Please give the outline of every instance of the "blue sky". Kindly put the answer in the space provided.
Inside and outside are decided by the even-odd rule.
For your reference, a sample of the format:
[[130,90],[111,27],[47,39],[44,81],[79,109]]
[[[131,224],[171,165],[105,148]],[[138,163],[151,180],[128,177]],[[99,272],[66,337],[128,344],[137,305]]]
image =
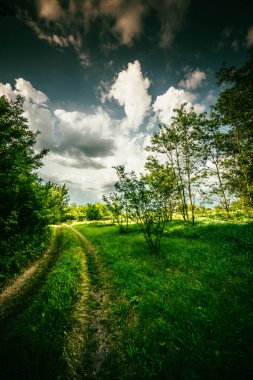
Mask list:
[[11,4],[0,0],[0,30],[1,48],[0,71],[0,94],[14,100],[18,93],[25,97],[24,109],[31,128],[40,131],[37,149],[44,147],[51,149],[39,173],[43,179],[66,184],[70,189],[71,201],[81,203],[100,201],[102,196],[113,188],[116,177],[112,165],[125,164],[131,170],[142,171],[147,154],[145,148],[160,122],[169,123],[175,107],[184,102],[194,105],[197,112],[205,111],[214,102],[220,89],[216,86],[215,74],[225,61],[229,65],[242,65],[247,58],[248,51],[253,45],[253,6],[248,1],[152,0],[12,0]]

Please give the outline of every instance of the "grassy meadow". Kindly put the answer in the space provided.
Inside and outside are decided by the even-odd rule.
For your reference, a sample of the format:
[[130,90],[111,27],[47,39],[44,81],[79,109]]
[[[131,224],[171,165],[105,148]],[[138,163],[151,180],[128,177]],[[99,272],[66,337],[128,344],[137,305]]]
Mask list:
[[128,234],[119,234],[117,227],[95,224],[77,226],[76,228],[87,236],[97,249],[108,271],[112,284],[110,300],[110,317],[112,326],[118,326],[108,363],[116,378],[129,379],[244,379],[251,378],[253,371],[253,356],[252,352],[253,334],[253,292],[252,269],[253,237],[253,224],[242,224],[226,222],[199,222],[194,226],[174,221],[169,224],[164,240],[160,257],[151,256],[148,252],[144,239],[135,226],[130,226]]
[[224,222],[204,220],[193,225],[174,220],[167,225],[160,256],[150,255],[143,237],[136,225],[130,225],[127,233],[119,233],[118,227],[108,223],[77,224],[72,227],[63,226],[57,229],[51,249],[51,258],[29,292],[29,296],[24,292],[18,309],[1,320],[0,331],[0,378],[5,380],[22,379],[65,380],[92,379],[164,379],[168,380],[189,379],[251,379],[253,371],[253,356],[252,352],[253,336],[253,283],[252,279],[253,223]]

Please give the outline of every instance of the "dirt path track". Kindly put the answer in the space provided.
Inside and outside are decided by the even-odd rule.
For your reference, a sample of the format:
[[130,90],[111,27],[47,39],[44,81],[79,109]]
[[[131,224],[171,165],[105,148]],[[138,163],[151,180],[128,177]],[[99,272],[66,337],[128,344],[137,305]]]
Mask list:
[[109,335],[107,330],[106,321],[107,317],[106,312],[106,305],[107,295],[106,290],[103,286],[103,277],[101,272],[100,263],[98,259],[97,253],[92,244],[88,241],[84,235],[71,226],[68,226],[74,234],[78,236],[82,243],[84,253],[86,257],[87,269],[89,279],[90,287],[89,314],[89,320],[86,333],[87,335],[87,345],[86,349],[89,353],[89,359],[86,363],[84,358],[83,368],[86,368],[84,376],[89,379],[102,379],[109,375],[103,371],[103,365],[108,353],[108,345]]
[[49,248],[43,256],[35,262],[9,286],[0,294],[0,338],[7,335],[8,330],[15,321],[18,316],[20,316],[30,303],[36,292],[43,282],[53,264],[58,256],[58,254],[55,250],[56,246],[59,242],[60,234],[59,235],[60,228],[56,228],[53,235]]

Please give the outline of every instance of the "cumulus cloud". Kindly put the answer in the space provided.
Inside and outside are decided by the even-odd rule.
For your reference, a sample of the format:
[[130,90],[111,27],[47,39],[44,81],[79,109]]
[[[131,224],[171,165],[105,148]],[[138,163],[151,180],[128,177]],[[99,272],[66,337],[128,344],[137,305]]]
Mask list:
[[18,95],[19,94],[26,98],[25,99],[33,102],[34,103],[39,104],[47,102],[48,98],[44,93],[34,88],[29,81],[24,80],[23,78],[20,78],[16,80],[15,91]]
[[4,96],[10,101],[14,101],[16,98],[16,96],[12,89],[12,86],[10,84],[6,83],[7,84],[0,83],[0,96]]
[[114,98],[123,107],[127,117],[128,127],[131,129],[137,129],[141,125],[143,121],[147,111],[151,103],[151,98],[148,92],[150,85],[150,80],[146,77],[143,76],[140,63],[137,60],[133,63],[129,63],[127,69],[120,72],[117,77],[115,81],[111,87],[107,96],[110,99]]
[[169,124],[171,121],[172,116],[174,116],[174,109],[179,108],[182,104],[187,103],[188,110],[193,105],[196,112],[202,112],[206,109],[203,105],[196,103],[194,104],[196,97],[195,95],[189,92],[182,89],[177,89],[171,86],[164,94],[157,97],[153,105],[153,109],[156,114],[158,118],[162,123]]
[[247,41],[247,47],[249,47],[253,46],[253,25],[248,31],[246,39]]
[[77,159],[84,162],[86,167],[90,162],[92,167],[96,166],[101,167],[100,162],[94,163],[90,158],[102,158],[113,154],[114,150],[114,140],[108,134],[108,127],[110,123],[110,117],[100,108],[96,109],[94,114],[88,114],[81,112],[68,112],[64,110],[50,110],[45,103],[49,100],[44,93],[35,89],[29,82],[21,78],[16,80],[16,84],[14,89],[8,84],[4,85],[0,84],[0,95],[6,95],[10,100],[14,100],[17,95],[21,95],[25,97],[24,106],[24,113],[28,120],[29,125],[34,131],[38,130],[42,133],[38,137],[38,149],[44,147],[62,156],[73,159],[70,166],[73,166]]
[[126,164],[129,170],[142,171],[147,153],[145,149],[147,135],[138,132],[134,137],[122,132],[125,127],[125,118],[118,120],[112,119],[106,111],[101,107],[94,108],[90,113],[78,111],[67,111],[63,109],[53,109],[50,99],[42,92],[35,89],[30,82],[20,78],[16,82],[14,88],[9,84],[0,84],[0,96],[5,95],[11,100],[15,99],[17,95],[25,96],[24,113],[32,130],[41,132],[38,138],[37,151],[44,147],[50,150],[44,159],[44,166],[39,169],[39,175],[45,180],[49,180],[61,184],[66,183],[74,200],[81,202],[93,202],[102,200],[101,196],[109,189],[105,185],[115,182],[117,178],[113,166],[120,164]]
[[58,143],[56,147],[51,150],[59,153],[66,154],[71,157],[79,158],[86,157],[105,157],[113,154],[114,150],[114,139],[107,137],[106,125],[108,125],[109,117],[102,111],[97,110],[96,114],[92,115],[80,112],[67,112],[63,110],[56,110],[54,113],[58,120],[59,124],[58,123],[59,132]]
[[198,69],[195,70],[195,71],[188,73],[188,74],[185,80],[181,80],[179,84],[179,86],[188,90],[193,90],[199,87],[201,87],[202,83],[206,78],[206,74],[205,72]]

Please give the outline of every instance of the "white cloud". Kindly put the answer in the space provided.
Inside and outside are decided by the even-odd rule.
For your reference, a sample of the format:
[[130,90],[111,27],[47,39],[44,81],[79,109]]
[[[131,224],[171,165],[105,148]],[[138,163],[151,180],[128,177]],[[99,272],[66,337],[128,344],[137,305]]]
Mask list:
[[109,190],[117,179],[113,165],[126,164],[128,170],[142,171],[147,154],[145,150],[147,135],[139,133],[133,137],[128,134],[124,133],[126,118],[115,120],[101,107],[94,108],[92,112],[68,111],[61,109],[52,110],[50,101],[44,93],[35,89],[30,82],[20,79],[16,80],[16,84],[13,89],[10,84],[0,84],[0,96],[5,95],[12,101],[19,94],[25,96],[24,109],[30,128],[41,132],[38,137],[37,151],[44,147],[51,149],[43,161],[45,165],[39,169],[39,174],[43,179],[52,181],[61,184],[66,183],[72,197],[72,201],[89,202],[101,201],[101,195]]
[[48,98],[43,92],[37,90],[32,86],[30,82],[25,80],[21,78],[17,79],[16,80],[16,86],[15,84],[16,93],[26,98],[26,100],[32,101],[34,103],[39,104],[47,102]]
[[0,83],[0,96],[4,96],[10,101],[14,101],[16,98],[16,94],[13,92],[12,87],[11,85],[7,83],[7,84]]
[[[164,94],[157,97],[153,105],[153,109],[157,116],[160,122],[167,124],[171,123],[171,119],[174,114],[173,110],[180,107],[183,103],[187,103],[188,110],[193,104],[196,99],[196,96],[189,92],[182,89],[177,89],[171,86]],[[196,112],[202,112],[206,109],[202,104],[194,104],[194,108]]]
[[197,69],[194,71],[189,73],[186,78],[185,80],[181,80],[179,84],[179,86],[188,90],[193,90],[199,87],[201,87],[202,83],[206,78],[206,74],[205,72],[198,69]]
[[248,31],[246,39],[247,39],[247,47],[249,47],[253,46],[253,25]]
[[151,103],[151,98],[147,91],[150,86],[150,81],[147,77],[145,78],[142,73],[140,64],[137,60],[133,63],[129,63],[127,69],[120,72],[117,77],[114,83],[111,87],[107,96],[110,100],[113,98],[117,100],[120,105],[123,106],[127,117],[128,124],[128,128],[133,129],[137,129],[141,125],[143,121],[147,111]]
[[[136,130],[137,126],[141,124],[150,104],[151,99],[147,92],[151,82],[142,75],[139,62],[135,61],[125,70],[120,72],[110,91],[110,96],[116,99],[125,109],[127,117],[118,120],[110,116],[103,106],[94,108],[92,112],[70,111],[63,109],[53,109],[50,100],[44,93],[34,88],[31,83],[21,78],[17,80],[14,88],[9,84],[0,84],[0,95],[5,95],[13,101],[18,94],[25,96],[24,111],[32,130],[41,132],[37,140],[37,151],[44,147],[51,150],[43,160],[44,165],[39,171],[39,175],[46,180],[50,180],[60,184],[66,183],[73,197],[71,201],[86,202],[102,201],[100,195],[109,191],[117,178],[112,166],[125,164],[128,170],[133,170],[139,173],[143,171],[146,158],[149,153],[144,150],[150,141],[150,134]],[[194,104],[195,110],[200,113],[205,108],[200,104],[195,104],[196,96],[184,90],[170,87],[167,92],[157,97],[153,105],[154,114],[150,114],[145,127],[149,130],[158,118],[164,123],[169,123],[173,114],[173,109],[179,107],[182,103],[187,102],[189,107]],[[131,119],[133,124],[129,130]]]

